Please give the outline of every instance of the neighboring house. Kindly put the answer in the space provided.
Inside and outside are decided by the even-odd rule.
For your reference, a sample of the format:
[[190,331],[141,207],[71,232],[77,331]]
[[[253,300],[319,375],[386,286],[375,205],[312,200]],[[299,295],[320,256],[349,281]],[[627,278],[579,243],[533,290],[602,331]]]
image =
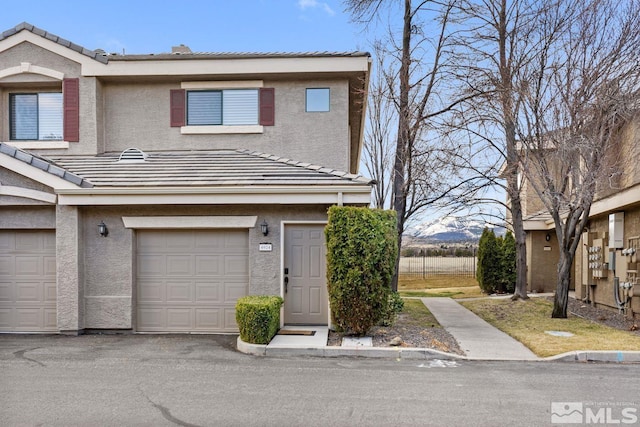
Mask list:
[[[615,159],[622,172],[603,179],[599,184],[594,202],[591,207],[588,225],[582,234],[582,241],[577,250],[572,275],[572,286],[577,298],[601,306],[625,310],[627,315],[640,317],[640,283],[637,276],[640,244],[640,149],[640,116],[623,126],[620,132],[620,144],[615,144],[616,153],[610,153],[610,158]],[[524,226],[527,233],[528,290],[536,292],[554,292],[557,284],[558,243],[552,218],[545,210],[530,184],[524,180],[522,187],[523,210],[525,219]],[[618,304],[627,301],[625,306]],[[616,302],[616,293],[620,301]]]
[[238,297],[249,294],[272,294],[284,296],[283,322],[291,324],[327,324],[329,320],[323,230],[330,205],[370,205],[371,182],[357,175],[362,143],[370,60],[368,53],[191,53],[185,45],[173,49],[173,54],[125,55],[91,51],[25,23],[1,34],[0,40],[0,332],[78,332],[94,330],[123,330],[137,332],[236,332],[234,305]]

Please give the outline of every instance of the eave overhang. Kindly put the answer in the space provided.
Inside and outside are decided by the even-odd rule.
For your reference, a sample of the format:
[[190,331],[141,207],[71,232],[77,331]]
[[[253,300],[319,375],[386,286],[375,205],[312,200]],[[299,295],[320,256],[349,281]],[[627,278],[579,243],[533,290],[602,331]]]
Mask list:
[[111,188],[61,189],[56,191],[58,198],[58,204],[79,206],[100,205],[211,205],[246,204],[267,205],[301,205],[314,204],[341,205],[345,204],[354,205],[369,205],[371,198],[371,186],[364,185],[326,186],[261,186],[197,187]]

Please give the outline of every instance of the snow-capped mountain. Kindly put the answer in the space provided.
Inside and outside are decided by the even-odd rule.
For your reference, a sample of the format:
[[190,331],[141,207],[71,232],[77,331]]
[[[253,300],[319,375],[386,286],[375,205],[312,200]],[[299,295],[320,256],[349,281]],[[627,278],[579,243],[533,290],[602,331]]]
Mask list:
[[494,231],[499,235],[505,231],[501,228],[496,228],[486,224],[482,221],[471,219],[465,219],[453,217],[444,217],[435,220],[422,223],[407,230],[405,234],[412,237],[426,240],[430,242],[465,242],[478,241],[485,227],[494,228]]

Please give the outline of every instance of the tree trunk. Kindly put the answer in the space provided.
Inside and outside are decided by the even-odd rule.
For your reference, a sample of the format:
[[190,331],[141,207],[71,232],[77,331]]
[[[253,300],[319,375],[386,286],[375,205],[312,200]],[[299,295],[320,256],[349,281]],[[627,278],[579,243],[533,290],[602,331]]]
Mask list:
[[399,265],[401,250],[402,235],[404,228],[406,209],[407,190],[406,185],[406,174],[407,154],[411,147],[409,127],[410,116],[409,105],[409,75],[411,60],[410,44],[411,40],[411,0],[405,0],[402,43],[402,57],[399,75],[400,83],[398,129],[393,175],[393,208],[397,214],[398,240],[398,252],[396,260],[396,271],[392,281],[392,291],[397,291],[398,287]]
[[571,278],[571,271],[574,256],[570,252],[565,249],[561,249],[560,257],[558,265],[558,271],[557,284],[552,314],[552,318],[567,318],[568,295]]

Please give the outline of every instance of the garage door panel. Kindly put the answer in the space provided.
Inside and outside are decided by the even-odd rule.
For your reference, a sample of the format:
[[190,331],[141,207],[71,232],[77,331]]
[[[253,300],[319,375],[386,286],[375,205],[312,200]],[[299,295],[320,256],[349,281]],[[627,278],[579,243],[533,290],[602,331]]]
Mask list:
[[53,331],[57,330],[56,307],[56,269],[55,246],[55,232],[51,230],[33,230],[29,231],[17,230],[9,231],[4,229],[0,234],[0,289],[0,332],[32,332]]
[[55,256],[47,256],[43,257],[43,270],[44,268],[43,275],[46,276],[55,276],[56,274],[56,260]]
[[24,282],[18,282],[16,289],[16,302],[43,302],[42,291],[42,283]]
[[42,275],[43,271],[42,264],[42,258],[37,256],[15,256],[15,276],[38,276]]
[[225,276],[233,275],[237,275],[244,276],[248,275],[248,257],[244,255],[226,255],[224,258],[224,272]]
[[194,247],[201,249],[220,249],[224,248],[225,240],[224,235],[216,235],[209,233],[196,233],[194,240]]
[[44,320],[44,325],[45,329],[55,330],[57,326],[57,311],[55,307],[54,308],[44,309],[43,308]]
[[207,330],[211,330],[224,329],[224,327],[220,321],[221,313],[221,309],[195,309],[195,329],[200,331]]
[[166,308],[167,329],[171,329],[185,331],[190,329],[193,325],[191,319],[192,313],[192,309],[188,308]]
[[185,282],[180,282],[168,281],[166,284],[166,303],[179,302],[192,302],[193,298],[192,295],[193,283],[189,281]]
[[189,275],[193,274],[193,270],[192,257],[187,255],[182,256],[178,255],[166,255],[166,274],[169,276],[180,276]]
[[235,312],[235,308],[224,308],[225,329],[238,329],[238,326],[236,322]]
[[13,310],[10,308],[0,308],[0,330],[11,330],[13,327],[12,321],[13,317]]
[[221,267],[223,257],[220,255],[200,255],[195,257],[195,275],[209,275],[214,276],[223,274],[223,270]]
[[224,288],[225,292],[224,302],[228,304],[233,304],[241,297],[247,295],[248,291],[247,287],[247,283],[242,281],[234,281],[226,280],[224,284]]
[[20,233],[16,234],[15,245],[15,249],[20,252],[37,251],[43,249],[43,240],[42,236],[38,233]]
[[170,232],[165,237],[165,246],[169,251],[174,250],[180,250],[189,249],[193,247],[193,237],[192,233]]
[[195,287],[195,302],[200,303],[216,303],[221,302],[220,291],[223,287],[223,283],[219,282],[215,282],[196,282]]
[[156,280],[150,281],[142,280],[138,280],[138,285],[137,287],[138,291],[137,295],[139,303],[152,302],[164,302],[164,294],[165,286],[160,282]]
[[163,255],[139,255],[137,258],[137,275],[141,277],[158,276],[165,276],[165,260]]
[[[0,277],[8,276],[12,276],[15,274],[13,262],[13,257],[7,256],[0,256]],[[5,250],[2,248],[0,248],[0,250]]]
[[33,330],[40,327],[43,323],[42,310],[37,308],[16,308],[14,312],[16,317],[16,328],[20,330]]
[[[235,303],[238,298],[247,294],[248,284],[248,230],[182,230],[178,231],[142,230],[138,232],[137,258],[138,316],[137,330],[141,331],[158,332],[238,332],[235,320]],[[163,271],[159,268],[151,264],[163,264]]]
[[55,303],[57,298],[56,291],[56,283],[54,282],[45,282],[44,284],[43,282],[44,294],[44,301],[46,302],[50,302]]
[[165,329],[164,318],[164,309],[160,308],[138,308],[138,325],[139,329],[149,331],[156,331]]
[[10,302],[14,301],[13,290],[14,287],[12,282],[0,282],[0,302]]

